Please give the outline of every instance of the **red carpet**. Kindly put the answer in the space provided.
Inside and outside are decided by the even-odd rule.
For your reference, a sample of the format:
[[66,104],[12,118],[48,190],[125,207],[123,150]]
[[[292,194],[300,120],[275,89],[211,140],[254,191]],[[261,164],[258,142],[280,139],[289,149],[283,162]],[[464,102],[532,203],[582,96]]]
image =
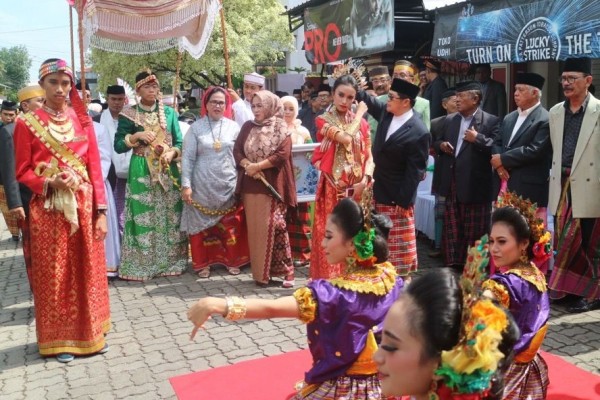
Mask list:
[[[304,378],[304,372],[310,368],[311,358],[308,350],[302,350],[275,356],[246,361],[233,365],[193,373],[171,378],[170,381],[179,400],[229,400],[233,399],[256,400],[286,400],[294,394],[294,384]],[[548,362],[550,377],[550,385],[547,400],[585,400],[600,399],[600,376],[581,369],[557,356],[542,351],[543,358]]]

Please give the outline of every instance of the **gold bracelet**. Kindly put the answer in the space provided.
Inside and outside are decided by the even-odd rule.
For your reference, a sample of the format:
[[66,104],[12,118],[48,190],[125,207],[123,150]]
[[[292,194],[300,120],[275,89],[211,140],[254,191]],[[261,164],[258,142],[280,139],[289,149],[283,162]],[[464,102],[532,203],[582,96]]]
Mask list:
[[247,310],[246,303],[244,299],[236,296],[226,297],[227,311],[225,318],[229,320],[234,321],[244,318]]
[[131,142],[130,137],[132,136],[129,134],[127,134],[124,139],[126,146],[130,148],[138,147],[140,145],[139,141],[135,143],[135,144]]
[[173,151],[177,154],[173,157],[175,158],[179,157],[181,154],[181,152],[179,148],[175,147],[172,147],[168,150]]

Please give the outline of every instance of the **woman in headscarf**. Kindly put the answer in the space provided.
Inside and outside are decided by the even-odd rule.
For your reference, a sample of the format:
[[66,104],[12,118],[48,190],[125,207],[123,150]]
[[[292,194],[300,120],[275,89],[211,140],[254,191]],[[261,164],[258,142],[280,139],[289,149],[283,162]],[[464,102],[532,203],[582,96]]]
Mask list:
[[245,211],[247,224],[252,274],[258,286],[267,286],[271,277],[275,276],[284,278],[283,287],[290,288],[294,286],[294,270],[286,221],[286,214],[288,207],[296,207],[296,189],[291,154],[292,143],[290,133],[285,122],[282,118],[282,108],[280,99],[270,91],[262,90],[255,94],[251,103],[255,119],[244,124],[234,146],[234,156],[239,172],[236,193],[241,196]]
[[247,232],[242,207],[236,204],[235,193],[237,173],[233,156],[233,147],[240,130],[239,126],[232,118],[231,100],[227,91],[221,87],[213,86],[206,90],[202,102],[202,118],[192,124],[184,140],[182,159],[182,197],[185,202],[180,229],[188,234],[191,247],[193,267],[200,278],[209,278],[211,265],[223,264],[231,275],[238,275],[241,267],[249,262]]
[[158,276],[181,275],[187,266],[188,252],[186,237],[179,229],[183,205],[180,193],[173,180],[178,181],[179,173],[174,160],[181,152],[182,138],[175,111],[170,107],[163,105],[157,77],[149,71],[143,71],[136,76],[136,92],[140,98],[139,102],[133,107],[124,108],[120,115],[115,139],[114,148],[117,153],[124,153],[133,149],[129,170],[126,193],[126,218],[123,238],[122,257],[119,275],[122,279],[142,281]]
[[[298,203],[297,208],[288,210],[288,231],[290,238],[290,244],[295,267],[308,264],[310,257],[311,223],[310,219],[309,202]],[[296,98],[292,96],[283,96],[281,100],[283,108],[283,118],[290,132],[292,142],[292,146],[313,143],[310,134],[307,128],[301,125],[301,121],[297,119],[299,106]]]
[[[42,356],[56,356],[59,362],[71,362],[76,355],[89,355],[108,351],[104,335],[110,328],[110,315],[103,240],[107,232],[106,212],[107,208],[99,153],[92,122],[76,90],[72,71],[64,60],[48,59],[41,65],[39,73],[39,84],[47,92],[44,106],[17,119],[14,134],[17,180],[27,186],[34,193],[29,205],[29,214],[31,265],[31,284],[34,300],[37,337],[39,351]],[[69,108],[66,102],[68,95],[74,108]]]
[[337,277],[342,271],[342,264],[329,265],[320,244],[324,237],[327,217],[339,200],[350,196],[359,202],[365,188],[370,184],[374,166],[372,160],[369,124],[362,117],[368,109],[364,102],[359,103],[354,113],[353,105],[360,86],[353,75],[347,74],[336,79],[333,88],[333,105],[328,111],[316,118],[317,138],[321,144],[313,153],[313,163],[321,172],[317,190],[313,223],[310,268],[310,278],[315,279],[325,279]]

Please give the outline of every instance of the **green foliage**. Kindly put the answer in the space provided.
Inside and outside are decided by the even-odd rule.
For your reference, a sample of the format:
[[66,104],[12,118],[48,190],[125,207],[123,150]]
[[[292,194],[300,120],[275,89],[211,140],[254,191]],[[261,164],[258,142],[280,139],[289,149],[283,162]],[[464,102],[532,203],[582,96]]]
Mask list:
[[4,95],[11,101],[17,101],[17,92],[29,83],[29,71],[32,61],[25,46],[15,46],[13,47],[0,49],[0,85],[0,93]]
[[[285,57],[285,52],[293,50],[293,35],[289,32],[287,16],[283,15],[284,9],[278,0],[228,0],[223,2],[224,6],[230,65],[234,83],[241,80],[242,75],[249,71],[253,71],[256,64],[273,64]],[[94,71],[98,73],[100,89],[115,83],[117,77],[123,78],[133,86],[135,75],[141,70],[148,67],[157,73],[164,89],[172,86],[176,70],[177,50],[174,49],[149,55],[135,56],[111,53],[92,48],[91,59]],[[186,86],[193,84],[203,87],[213,84],[218,84],[226,81],[222,31],[219,16],[217,16],[214,29],[204,54],[198,61],[188,55],[184,54],[179,81]]]

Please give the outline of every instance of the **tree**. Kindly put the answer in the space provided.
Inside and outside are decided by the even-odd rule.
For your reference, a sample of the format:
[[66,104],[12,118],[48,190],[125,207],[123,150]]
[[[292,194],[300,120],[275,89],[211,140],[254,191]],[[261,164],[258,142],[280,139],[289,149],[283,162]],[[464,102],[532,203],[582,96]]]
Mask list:
[[0,49],[0,93],[4,94],[6,98],[12,101],[17,101],[17,92],[29,83],[29,71],[32,61],[25,46],[20,45],[9,48],[4,48]]
[[[293,50],[293,37],[288,27],[287,16],[283,15],[285,10],[278,0],[231,0],[223,2],[225,13],[229,57],[232,74],[239,80],[243,73],[254,70],[256,64],[272,64],[285,57],[285,52]],[[165,86],[172,85],[176,70],[177,50],[173,49],[149,55],[135,56],[113,53],[92,48],[91,57],[94,70],[99,76],[100,89],[115,83],[117,77],[121,77],[133,85],[135,75],[142,69],[147,67],[155,71]],[[226,81],[222,34],[219,16],[217,15],[214,28],[204,55],[198,61],[184,54],[180,75],[180,82],[186,86],[192,84],[202,87]]]

